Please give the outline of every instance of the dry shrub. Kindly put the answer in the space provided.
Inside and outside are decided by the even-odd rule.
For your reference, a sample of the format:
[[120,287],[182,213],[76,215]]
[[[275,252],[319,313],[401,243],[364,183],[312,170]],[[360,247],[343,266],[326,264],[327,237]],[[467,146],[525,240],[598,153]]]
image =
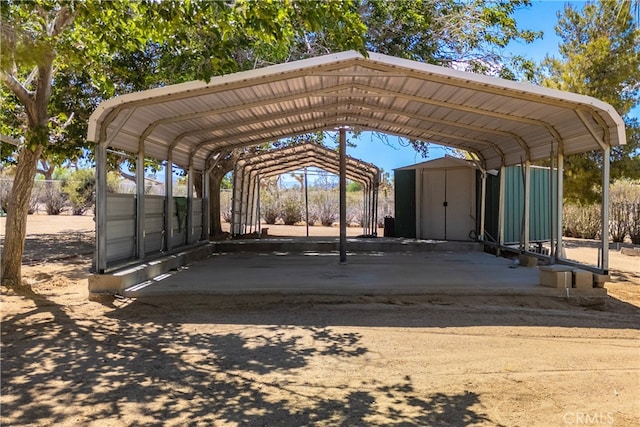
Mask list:
[[622,202],[612,202],[610,205],[609,233],[613,242],[623,242],[629,230],[629,212],[630,204]]
[[636,241],[640,239],[640,182],[628,180],[618,180],[610,187],[610,215],[609,228],[611,239],[615,242],[623,242],[627,234],[630,236],[633,242],[635,236]]
[[231,222],[232,217],[232,213],[231,209],[226,209],[221,212],[221,217],[224,222],[229,223]]
[[563,214],[563,223],[564,235],[568,237],[574,237],[588,239],[595,239],[599,236],[601,220],[600,207],[597,205],[589,205],[565,204]]
[[313,206],[313,215],[318,218],[319,222],[324,226],[331,226],[338,218],[338,196],[337,192],[328,190],[321,190],[313,194],[311,202]]
[[301,221],[303,216],[302,214],[303,208],[301,201],[294,197],[289,197],[284,200],[282,206],[281,213],[281,217],[285,225],[293,225]]
[[272,196],[264,197],[261,203],[260,209],[261,215],[264,220],[266,224],[275,224],[280,214],[280,208],[277,199]]
[[628,231],[630,238],[633,244],[640,245],[640,202],[636,202],[631,205],[630,210],[631,212]]
[[42,198],[45,205],[45,209],[48,215],[59,215],[63,210],[67,202],[68,198],[66,194],[61,190],[59,182],[46,182],[42,195]]

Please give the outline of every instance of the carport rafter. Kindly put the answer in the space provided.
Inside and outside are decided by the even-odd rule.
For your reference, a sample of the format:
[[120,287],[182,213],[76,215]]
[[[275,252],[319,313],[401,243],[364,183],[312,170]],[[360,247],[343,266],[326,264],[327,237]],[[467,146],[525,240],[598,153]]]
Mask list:
[[[324,122],[322,127],[305,129],[299,132],[267,137],[261,139],[224,146],[227,149],[232,149],[256,145],[272,141],[281,138],[294,136],[317,131],[334,130],[338,126],[342,125],[346,122],[357,125],[364,130],[373,130],[382,132],[404,138],[413,138],[423,140],[429,140],[428,135],[423,135],[425,134],[445,136],[453,140],[459,141],[458,147],[471,151],[476,151],[473,147],[474,144],[479,144],[491,147],[504,162],[505,155],[497,144],[486,140],[465,138],[438,131],[427,131],[423,129],[379,119],[370,118],[368,121],[358,116],[348,117],[343,122],[333,121],[329,120],[345,117],[339,113],[333,115],[324,117]],[[381,129],[376,126],[370,125],[372,119],[377,123],[385,123],[404,128],[412,132],[397,132],[387,129]],[[224,140],[211,140],[202,145],[202,147],[207,145],[222,144],[227,142]],[[250,138],[258,131],[253,131],[243,136]],[[291,126],[283,126],[277,129],[285,130]],[[463,140],[466,144],[462,144]]]
[[[526,154],[526,158],[530,158],[530,152],[524,140],[518,135],[512,132],[504,131],[490,128],[471,125],[449,120],[435,118],[422,114],[414,113],[398,110],[390,114],[396,117],[406,117],[427,122],[442,124],[454,128],[458,128],[477,132],[503,136],[510,138],[517,142]],[[291,117],[294,113],[298,115],[307,114],[318,113],[326,111],[335,111],[344,108],[357,107],[364,111],[372,113],[379,113],[384,111],[377,105],[372,103],[353,100],[349,100],[346,102],[335,102],[318,106],[314,105],[303,109],[288,110],[270,116],[270,120],[279,120]],[[219,131],[223,128],[239,126],[249,127],[261,123],[261,118],[256,117],[252,120],[248,120],[244,119],[237,121],[201,128],[193,131],[185,132],[177,136],[170,146],[172,148],[186,138],[197,135],[207,134],[211,132]],[[212,140],[205,140],[198,143],[191,151],[193,156],[201,148],[211,143]]]
[[[541,127],[547,130],[557,143],[561,145],[563,141],[561,136],[555,128],[539,120],[533,120],[515,115],[492,112],[484,109],[474,108],[443,102],[409,94],[392,92],[359,84],[342,84],[305,93],[289,94],[280,98],[256,101],[252,103],[235,105],[215,110],[192,114],[183,115],[166,119],[157,120],[146,128],[139,140],[144,142],[158,126],[210,116],[213,116],[235,111],[246,110],[261,106],[275,104],[286,101],[321,95],[332,97],[344,97],[350,100],[354,97],[354,93],[340,93],[340,90],[356,88],[365,91],[374,91],[376,95],[367,97],[372,98],[380,95],[412,101],[422,104],[426,104],[449,108],[466,112],[470,112],[482,116],[489,116]],[[177,137],[169,146],[169,150],[173,149],[183,139],[191,135],[183,133]],[[528,147],[523,143],[524,139],[520,137],[515,139],[525,152],[527,159],[531,157]],[[492,128],[483,128],[476,126],[475,129],[467,125],[467,129],[477,131],[481,128],[483,132],[500,131]],[[246,122],[230,123],[224,123],[225,127],[232,127],[236,124],[245,126]],[[210,141],[199,142],[198,147],[209,145]],[[502,131],[507,135],[514,136],[513,132]],[[227,138],[236,138],[243,137],[233,135]],[[201,130],[196,130],[194,134],[198,134]],[[281,114],[290,115],[289,111]],[[305,110],[313,110],[312,106]],[[217,141],[225,139],[220,137]],[[271,120],[276,120],[270,116]],[[386,112],[389,110],[380,110]]]

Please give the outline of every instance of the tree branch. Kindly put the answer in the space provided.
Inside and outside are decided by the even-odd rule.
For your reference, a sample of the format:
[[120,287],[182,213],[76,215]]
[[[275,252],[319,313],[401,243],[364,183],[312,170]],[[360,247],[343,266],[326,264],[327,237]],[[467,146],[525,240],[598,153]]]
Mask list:
[[15,94],[25,107],[29,107],[29,104],[33,102],[33,97],[34,93],[26,89],[13,75],[8,73],[3,70],[0,70],[0,77],[2,80],[14,94]]
[[48,35],[54,37],[58,35],[69,25],[73,22],[74,17],[70,10],[68,6],[65,6],[60,9],[56,15],[55,19],[49,24],[47,31]]
[[25,81],[23,85],[25,88],[29,87],[29,86],[37,75],[38,71],[38,67],[37,66],[33,68],[33,69]]
[[0,142],[5,143],[11,144],[12,145],[19,146],[20,144],[20,140],[16,138],[10,137],[12,136],[4,135],[0,134]]

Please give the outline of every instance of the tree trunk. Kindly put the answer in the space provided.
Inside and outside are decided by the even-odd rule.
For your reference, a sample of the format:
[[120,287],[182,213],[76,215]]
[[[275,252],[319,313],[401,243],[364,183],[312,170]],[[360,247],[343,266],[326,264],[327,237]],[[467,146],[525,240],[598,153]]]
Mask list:
[[212,172],[209,174],[210,192],[209,198],[210,214],[210,235],[211,237],[223,234],[221,224],[221,210],[220,189],[222,181],[227,172],[219,168],[214,168]]
[[43,147],[38,145],[34,152],[25,145],[20,150],[16,173],[13,183],[11,197],[8,206],[5,228],[5,239],[1,267],[2,284],[9,287],[16,288],[22,287],[21,274],[21,266],[26,234],[26,224],[28,216],[29,204],[37,168],[37,163]]

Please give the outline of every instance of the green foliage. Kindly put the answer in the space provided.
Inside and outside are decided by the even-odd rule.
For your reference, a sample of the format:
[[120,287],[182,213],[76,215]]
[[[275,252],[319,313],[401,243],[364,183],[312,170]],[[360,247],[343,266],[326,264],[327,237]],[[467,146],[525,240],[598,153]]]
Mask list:
[[347,192],[359,192],[363,191],[363,189],[362,184],[359,183],[354,181],[350,181],[347,185]]
[[303,216],[302,212],[303,210],[303,204],[298,198],[294,196],[295,197],[287,197],[282,203],[281,213],[280,215],[285,225],[293,225],[301,221]]
[[71,206],[73,215],[82,215],[94,206],[95,202],[95,174],[93,170],[84,169],[80,169],[70,174],[63,182],[62,187],[62,191],[66,194]]
[[630,12],[630,2],[625,2],[623,7],[619,9],[617,0],[601,0],[584,4],[579,11],[571,4],[566,5],[564,11],[559,17],[556,33],[563,39],[559,47],[561,58],[547,57],[543,64],[549,76],[542,81],[546,85],[560,89],[595,97],[612,105],[622,117],[640,101],[640,30],[634,25],[633,16]]
[[[611,180],[622,178],[640,178],[640,125],[637,119],[628,115],[631,109],[640,103],[640,31],[634,22],[630,2],[619,3],[614,0],[601,0],[584,4],[580,10],[568,3],[559,18],[556,31],[563,41],[559,46],[561,58],[547,57],[543,63],[542,77],[538,81],[547,86],[595,97],[611,104],[625,120],[627,131],[627,144],[613,149],[611,155]],[[601,152],[569,156],[565,158],[566,179],[565,198],[586,203],[599,201]]]
[[503,53],[499,50],[513,40],[522,41],[528,43],[540,37],[540,33],[519,29],[513,15],[517,8],[529,6],[530,0],[517,0],[494,2],[475,0],[462,2],[457,0],[398,0],[394,1],[378,0],[364,0],[362,6],[362,14],[367,30],[366,40],[368,48],[374,51],[404,58],[441,65],[449,66],[456,62],[467,62],[478,71],[489,71],[489,67],[505,63]]
[[[44,134],[28,143],[45,146],[44,156],[59,165],[66,159],[76,159],[87,154],[86,127],[90,114],[101,101],[115,95],[195,79],[207,80],[214,76],[284,61],[291,58],[291,47],[318,31],[339,50],[352,49],[364,51],[363,26],[354,1],[284,1],[255,2],[243,0],[234,2],[210,1],[195,1],[131,2],[127,0],[70,2],[45,0],[26,2],[9,2],[2,5],[2,33],[0,51],[0,69],[26,89],[36,91],[43,83],[52,85],[48,107],[50,114],[49,135]],[[15,87],[2,86],[2,97],[10,101],[2,106],[2,134],[19,138],[34,123],[28,121],[29,109],[13,94]],[[28,77],[36,67],[41,67],[52,61],[56,73],[49,82]],[[3,147],[3,159],[8,161],[13,150]],[[42,87],[41,96],[47,96],[47,89]]]
[[224,176],[221,183],[221,189],[231,189],[232,187],[232,183],[230,174],[228,174]]
[[[522,72],[531,78],[534,67],[532,62],[520,56],[508,57],[503,48],[511,41],[529,43],[540,37],[541,33],[519,28],[513,15],[516,9],[530,6],[530,0],[509,0],[494,2],[479,0],[460,1],[456,0],[363,0],[361,8],[362,18],[367,27],[366,44],[368,50],[397,57],[450,67],[464,67],[470,71],[514,79]],[[429,151],[429,142],[409,138],[408,143],[426,159]]]

